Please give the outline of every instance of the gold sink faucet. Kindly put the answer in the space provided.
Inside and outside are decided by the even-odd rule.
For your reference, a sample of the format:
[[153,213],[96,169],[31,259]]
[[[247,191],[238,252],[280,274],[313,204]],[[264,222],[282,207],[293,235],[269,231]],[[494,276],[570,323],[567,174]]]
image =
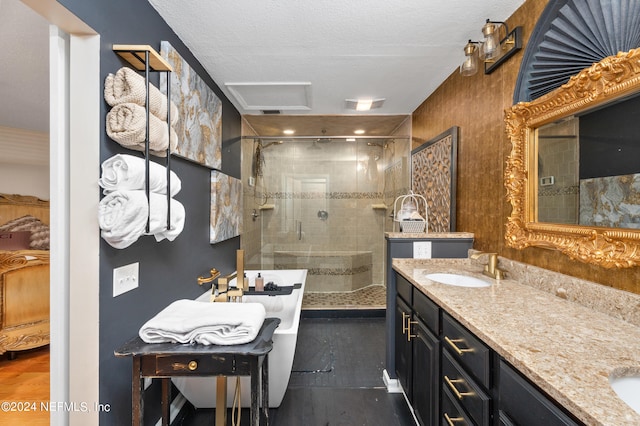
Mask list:
[[488,260],[486,265],[484,267],[483,274],[494,279],[499,280],[505,278],[505,271],[498,268],[498,253],[494,253],[476,252],[469,257],[472,259],[477,259],[484,255],[488,255]]

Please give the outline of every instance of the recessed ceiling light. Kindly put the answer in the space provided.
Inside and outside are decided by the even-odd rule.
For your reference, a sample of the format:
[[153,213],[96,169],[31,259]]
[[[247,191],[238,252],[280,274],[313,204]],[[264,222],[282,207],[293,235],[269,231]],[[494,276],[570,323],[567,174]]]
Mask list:
[[371,99],[361,99],[357,101],[356,110],[359,111],[367,111],[371,109],[371,104],[372,106],[373,100]]
[[384,103],[385,99],[383,98],[376,99],[370,98],[364,99],[345,99],[345,108],[354,110],[359,111],[367,111],[373,109],[380,108]]
[[358,129],[354,131],[354,134],[361,135],[365,133],[365,130],[361,129]]
[[286,129],[282,131],[284,132],[283,133],[287,135],[293,135],[295,132],[295,130],[291,129]]

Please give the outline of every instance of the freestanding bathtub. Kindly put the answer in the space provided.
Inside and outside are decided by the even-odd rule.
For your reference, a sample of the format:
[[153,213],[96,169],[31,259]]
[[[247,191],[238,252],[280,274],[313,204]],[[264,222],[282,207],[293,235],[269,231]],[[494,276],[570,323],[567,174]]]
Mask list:
[[[290,295],[269,296],[265,295],[251,295],[243,296],[243,302],[258,302],[265,306],[266,316],[280,318],[281,322],[273,336],[273,348],[269,355],[269,406],[273,408],[278,407],[281,403],[288,385],[296,346],[301,308],[307,273],[305,269],[296,270],[253,270],[245,271],[252,287],[256,276],[259,271],[264,278],[265,284],[271,281],[280,286],[292,286],[297,283],[303,284],[299,289],[294,289]],[[216,381],[214,377],[176,377],[171,379],[182,394],[197,408],[214,408],[216,400]],[[243,407],[250,407],[250,377],[241,377],[241,403]],[[236,377],[229,377],[227,381],[227,396],[228,406],[232,405],[236,382]],[[208,290],[195,300],[208,301],[212,293]],[[233,280],[230,285],[235,285]]]

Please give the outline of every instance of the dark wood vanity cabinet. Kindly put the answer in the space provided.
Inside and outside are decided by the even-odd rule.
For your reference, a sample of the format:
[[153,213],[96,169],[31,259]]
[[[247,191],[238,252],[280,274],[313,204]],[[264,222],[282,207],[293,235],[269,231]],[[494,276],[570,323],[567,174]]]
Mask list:
[[[441,382],[442,390],[446,389],[471,420],[471,424],[482,425],[492,425],[492,400],[491,396],[493,384],[492,375],[492,368],[494,353],[482,342],[445,312],[443,312],[442,349],[442,367]],[[454,414],[442,409],[442,420],[452,419]]]
[[414,286],[400,274],[396,274],[397,287],[395,317],[395,346],[396,374],[420,425],[469,426],[498,425],[503,426],[572,426],[581,424],[476,336]]
[[[425,426],[437,424],[439,408],[439,373],[440,345],[438,337],[439,323],[439,308],[423,294],[413,288],[411,284],[402,277],[398,277],[398,293],[396,305],[396,343],[395,347],[396,369],[397,376],[412,406],[419,424]],[[409,289],[409,293],[402,291]],[[404,293],[405,298],[399,294]]]
[[583,424],[574,420],[526,379],[515,369],[504,360],[500,360],[499,371],[499,399],[498,403],[499,411],[499,424],[507,426],[516,425],[533,425],[538,424],[547,426],[571,426]]

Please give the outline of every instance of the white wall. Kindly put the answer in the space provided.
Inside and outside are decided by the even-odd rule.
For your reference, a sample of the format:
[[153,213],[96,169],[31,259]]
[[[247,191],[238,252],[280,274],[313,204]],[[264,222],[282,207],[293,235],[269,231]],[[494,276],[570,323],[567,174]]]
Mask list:
[[50,197],[49,186],[49,134],[40,132],[0,126],[0,193],[27,195],[36,196],[47,201]]
[[35,196],[39,198],[47,200],[50,198],[49,193],[49,165],[37,166],[33,165],[15,164],[0,163],[0,193],[27,195]]

